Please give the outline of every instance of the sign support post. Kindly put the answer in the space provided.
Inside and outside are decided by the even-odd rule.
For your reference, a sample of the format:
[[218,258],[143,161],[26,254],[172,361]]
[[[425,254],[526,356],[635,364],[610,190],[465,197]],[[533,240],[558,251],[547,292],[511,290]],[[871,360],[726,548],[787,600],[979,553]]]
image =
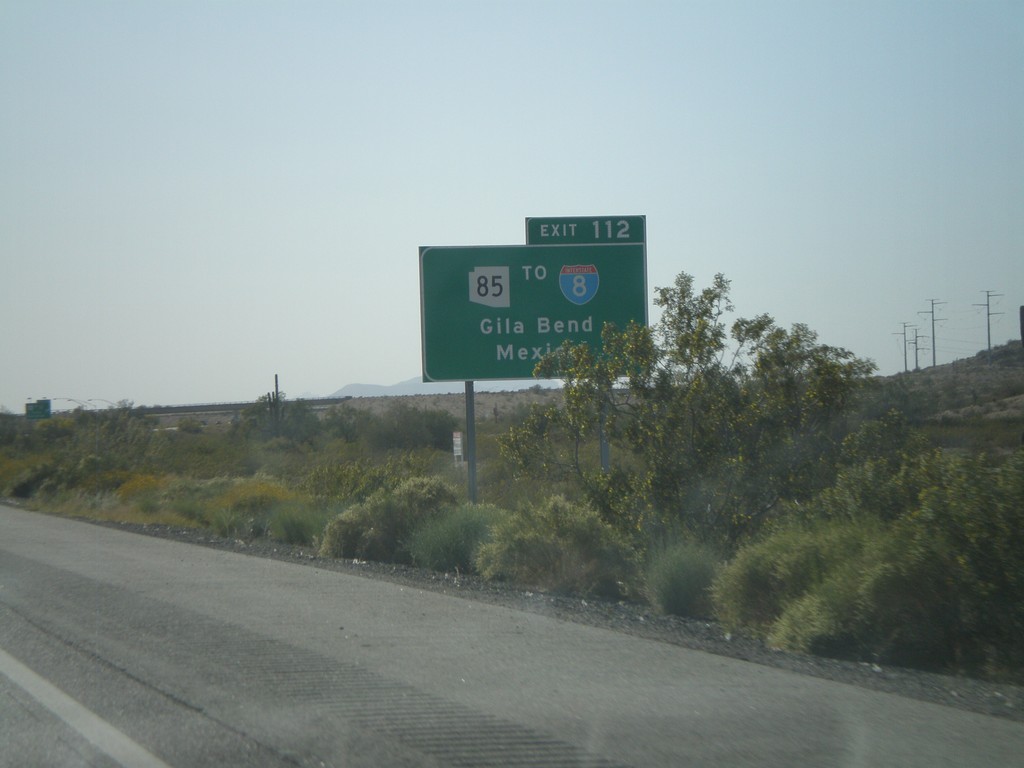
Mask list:
[[468,482],[468,493],[470,503],[475,504],[477,500],[476,459],[475,409],[474,382],[468,379],[465,384],[466,418],[467,426],[466,455]]

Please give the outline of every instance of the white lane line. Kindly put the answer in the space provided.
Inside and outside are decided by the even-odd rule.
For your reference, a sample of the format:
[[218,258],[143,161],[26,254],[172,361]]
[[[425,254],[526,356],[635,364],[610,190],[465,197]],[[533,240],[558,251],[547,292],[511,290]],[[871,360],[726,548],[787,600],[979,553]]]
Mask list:
[[168,765],[120,731],[80,704],[58,688],[0,649],[0,672],[21,688],[101,751],[126,768],[171,768]]

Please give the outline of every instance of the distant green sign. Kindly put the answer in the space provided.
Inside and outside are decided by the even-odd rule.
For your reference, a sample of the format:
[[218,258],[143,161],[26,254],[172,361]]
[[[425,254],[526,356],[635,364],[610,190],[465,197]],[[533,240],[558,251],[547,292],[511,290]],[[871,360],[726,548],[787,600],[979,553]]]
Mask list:
[[623,328],[631,321],[646,323],[646,272],[645,247],[641,242],[609,245],[499,246],[471,247],[420,247],[421,325],[424,381],[466,381],[496,379],[529,379],[541,358],[567,340],[599,347],[602,328],[607,321]]
[[646,216],[554,217],[526,218],[526,243],[532,245],[646,243]]
[[26,403],[25,408],[25,414],[28,419],[33,420],[38,420],[51,418],[51,400],[47,399],[39,400],[32,403]]

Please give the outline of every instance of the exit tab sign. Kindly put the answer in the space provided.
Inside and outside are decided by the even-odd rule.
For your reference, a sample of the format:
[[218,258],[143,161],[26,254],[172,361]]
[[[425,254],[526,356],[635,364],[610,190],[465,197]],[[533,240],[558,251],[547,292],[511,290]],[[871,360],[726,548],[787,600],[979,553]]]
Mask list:
[[546,217],[526,218],[526,241],[528,245],[545,245],[646,243],[646,216],[635,216]]

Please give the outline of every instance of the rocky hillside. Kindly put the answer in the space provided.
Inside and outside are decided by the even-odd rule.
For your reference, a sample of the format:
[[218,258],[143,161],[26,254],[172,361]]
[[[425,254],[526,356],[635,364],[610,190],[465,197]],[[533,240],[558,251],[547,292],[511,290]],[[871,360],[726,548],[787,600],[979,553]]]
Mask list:
[[903,410],[914,423],[928,431],[937,442],[945,447],[1001,454],[1016,449],[1024,439],[1024,349],[1019,341],[1013,341],[987,352],[982,351],[972,357],[946,364],[878,379],[880,398],[886,404]]

